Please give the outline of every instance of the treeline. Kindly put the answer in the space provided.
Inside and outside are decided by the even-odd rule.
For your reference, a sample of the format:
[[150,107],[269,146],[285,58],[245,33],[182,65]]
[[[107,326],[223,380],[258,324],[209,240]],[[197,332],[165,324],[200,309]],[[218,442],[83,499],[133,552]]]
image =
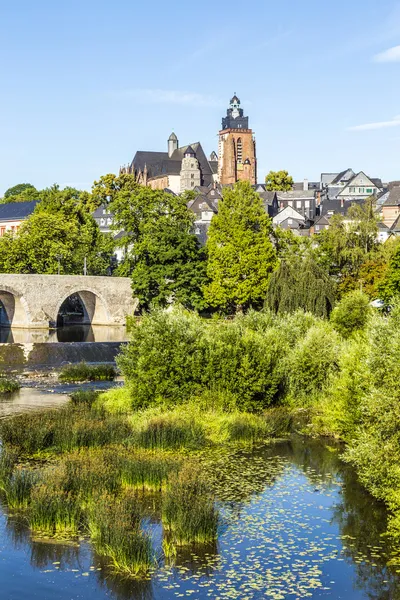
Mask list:
[[356,466],[361,480],[374,496],[386,502],[393,513],[391,527],[394,533],[400,532],[400,432],[398,425],[400,416],[400,305],[394,304],[389,316],[377,313],[367,305],[362,307],[362,292],[352,292],[352,298],[359,301],[359,308],[344,328],[341,316],[346,299],[333,312],[330,321],[302,311],[278,315],[269,310],[257,311],[251,310],[232,319],[204,319],[179,307],[171,311],[155,310],[134,323],[131,340],[119,358],[119,365],[125,378],[124,403],[128,396],[131,409],[142,409],[155,406],[165,409],[195,405],[219,414],[223,412],[247,411],[262,414],[268,420],[279,409],[297,421],[300,414],[303,425],[302,433],[335,437],[347,443],[345,458]]
[[[39,192],[28,183],[7,190],[3,201],[39,200],[34,214],[23,223],[18,234],[6,234],[0,241],[0,272],[37,273],[81,273],[85,256],[89,274],[111,274],[131,277],[133,293],[139,300],[141,312],[146,312],[152,306],[165,307],[175,303],[205,313],[218,313],[229,315],[252,308],[258,310],[266,306],[278,313],[291,312],[299,308],[327,318],[339,300],[351,291],[362,290],[370,300],[381,298],[387,303],[400,291],[400,243],[395,236],[383,244],[378,242],[378,229],[373,198],[367,199],[363,206],[351,206],[345,219],[339,215],[332,215],[329,228],[310,238],[296,236],[289,231],[274,228],[260,197],[247,182],[239,182],[232,188],[225,189],[209,228],[207,244],[202,248],[194,232],[195,214],[187,207],[194,193],[188,192],[180,196],[138,185],[132,175],[124,174],[117,176],[109,174],[94,182],[91,192],[68,188],[61,190],[56,186]],[[102,235],[92,216],[93,210],[104,204],[113,218],[114,235]],[[117,244],[124,259],[117,266],[112,258]]]

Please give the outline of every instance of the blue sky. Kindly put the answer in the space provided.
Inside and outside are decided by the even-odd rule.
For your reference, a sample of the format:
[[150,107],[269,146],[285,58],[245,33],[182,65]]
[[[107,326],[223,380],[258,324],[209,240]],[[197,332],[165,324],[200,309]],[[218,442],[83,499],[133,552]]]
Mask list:
[[285,168],[297,179],[318,179],[321,171],[337,171],[350,167],[387,180],[400,179],[400,1],[378,0],[297,0],[213,1],[135,2],[131,0],[71,0],[62,3],[51,0],[0,0],[0,195],[11,185],[28,181],[40,188],[56,183],[90,189],[93,180],[131,160],[136,150],[165,150],[169,134],[174,129],[182,145],[200,140],[207,153],[217,149],[217,134],[230,97],[236,91],[257,137],[258,179],[262,182],[267,171]]

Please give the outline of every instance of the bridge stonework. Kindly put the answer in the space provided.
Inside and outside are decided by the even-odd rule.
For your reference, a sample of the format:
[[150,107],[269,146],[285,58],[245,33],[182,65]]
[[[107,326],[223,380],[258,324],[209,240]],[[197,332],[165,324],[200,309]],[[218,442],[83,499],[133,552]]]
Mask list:
[[139,302],[132,297],[131,280],[127,278],[92,276],[54,275],[32,275],[0,274],[0,325],[24,328],[47,328],[56,326],[60,308],[64,301],[73,294],[79,294],[84,310],[84,322],[96,325],[125,325],[127,315],[133,314]]

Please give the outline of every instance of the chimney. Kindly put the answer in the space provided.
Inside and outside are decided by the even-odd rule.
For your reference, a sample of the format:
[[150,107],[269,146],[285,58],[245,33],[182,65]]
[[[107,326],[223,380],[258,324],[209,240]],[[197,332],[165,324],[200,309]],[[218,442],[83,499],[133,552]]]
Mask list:
[[308,191],[309,189],[309,183],[308,179],[304,179],[303,186],[303,191]]

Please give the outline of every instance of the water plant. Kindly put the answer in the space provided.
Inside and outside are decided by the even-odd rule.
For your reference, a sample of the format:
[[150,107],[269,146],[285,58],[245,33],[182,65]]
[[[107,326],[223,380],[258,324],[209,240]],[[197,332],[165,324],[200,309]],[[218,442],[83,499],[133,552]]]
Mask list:
[[198,422],[188,416],[171,412],[147,417],[140,422],[138,428],[135,433],[134,439],[139,446],[147,448],[174,449],[183,447],[194,448],[202,447],[206,443],[206,439],[204,427]]
[[78,534],[80,524],[82,515],[82,511],[79,500],[70,493],[65,492],[45,483],[33,487],[31,495],[31,501],[28,514],[28,519],[29,525],[32,531],[38,534],[52,535],[63,534],[69,536]]
[[79,390],[72,393],[70,397],[71,404],[77,406],[82,404],[91,407],[95,402],[99,396],[100,392],[95,390]]
[[162,521],[165,529],[177,545],[184,545],[192,543],[204,543],[212,541],[217,537],[218,517],[214,496],[207,482],[204,474],[198,466],[189,462],[185,464],[179,474],[171,478],[163,500],[162,515]]
[[126,487],[131,487],[146,490],[159,491],[164,488],[171,476],[179,470],[182,461],[177,458],[165,453],[139,450],[136,450],[125,455],[121,463],[121,471],[122,485]]
[[38,479],[38,474],[30,470],[22,469],[16,469],[9,477],[2,482],[0,488],[5,494],[8,507],[12,509],[24,509],[29,506],[31,499],[31,494],[34,486]]
[[84,362],[76,364],[67,364],[60,370],[59,377],[60,381],[69,382],[96,381],[111,381],[115,379],[117,372],[114,366],[109,364],[91,365]]
[[109,558],[114,569],[129,576],[145,575],[153,563],[151,539],[142,529],[141,525],[142,513],[139,505],[134,496],[130,495],[116,498],[105,493],[98,496],[93,502],[89,510],[88,521],[88,526],[92,542],[98,553]]
[[20,384],[17,380],[5,377],[0,375],[0,394],[6,393],[10,393],[18,391],[20,388]]

